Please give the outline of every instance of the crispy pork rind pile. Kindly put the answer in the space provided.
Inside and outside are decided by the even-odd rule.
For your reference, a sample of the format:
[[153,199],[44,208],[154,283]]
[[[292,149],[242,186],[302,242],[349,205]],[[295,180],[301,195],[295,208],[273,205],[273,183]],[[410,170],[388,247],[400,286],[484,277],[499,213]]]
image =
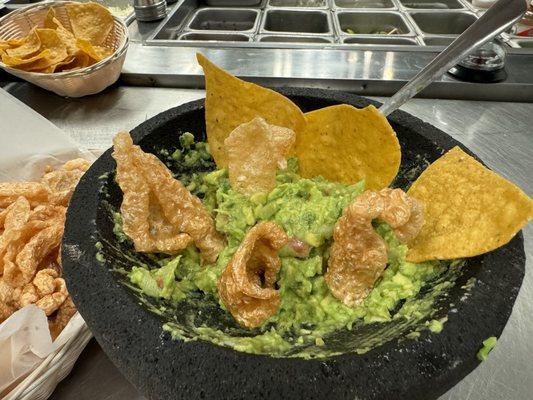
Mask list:
[[283,246],[289,242],[289,238],[277,224],[270,222],[260,222],[249,231],[223,272],[218,283],[218,293],[223,303],[239,324],[249,328],[258,327],[277,312],[280,302],[280,296],[275,284],[281,264],[278,252]]
[[117,172],[116,179],[123,193],[123,201],[121,207],[124,233],[132,239],[136,250],[140,252],[174,254],[184,249],[193,241],[200,251],[204,262],[211,263],[215,261],[219,253],[225,247],[224,238],[216,231],[213,218],[198,198],[190,193],[179,180],[174,179],[167,167],[154,155],[143,152],[139,146],[134,145],[129,133],[122,132],[115,136],[113,156],[117,164]]
[[276,186],[276,170],[286,168],[286,158],[294,145],[295,141],[295,133],[291,129],[270,125],[262,118],[258,117],[247,123],[242,124],[233,130],[224,143],[227,154],[228,169],[229,177],[232,186],[236,191],[248,195],[260,192],[268,193]]
[[345,210],[335,225],[333,237],[334,241],[332,245],[325,280],[334,296],[350,307],[358,305],[364,300],[385,268],[388,258],[386,242],[375,230],[371,222],[376,219],[382,220],[390,225],[400,241],[405,242],[415,237],[423,224],[423,207],[415,200],[406,195],[401,189],[387,189],[378,192],[367,191],[353,201]]
[[89,162],[82,159],[75,159],[66,163],[57,170],[47,169],[40,182],[18,182],[0,183],[0,226],[1,230],[0,241],[0,322],[4,321],[15,311],[29,304],[34,304],[43,310],[49,318],[50,329],[53,337],[57,336],[76,311],[72,303],[61,275],[60,245],[64,229],[66,207],[79,180],[89,166]]

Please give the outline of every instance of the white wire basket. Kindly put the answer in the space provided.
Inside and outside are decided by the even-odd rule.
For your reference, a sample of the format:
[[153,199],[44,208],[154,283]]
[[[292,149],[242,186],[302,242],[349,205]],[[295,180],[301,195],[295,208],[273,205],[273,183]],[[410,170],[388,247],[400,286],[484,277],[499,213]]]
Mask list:
[[[73,71],[54,73],[43,73],[22,71],[8,66],[0,61],[0,67],[9,73],[59,95],[70,97],[80,97],[97,93],[103,90],[118,80],[125,59],[129,41],[128,31],[127,27],[121,19],[113,16],[114,26],[103,44],[107,47],[111,48],[115,51],[110,57],[88,67]],[[48,8],[53,7],[59,21],[68,29],[72,28],[64,5],[76,2],[64,1],[50,1],[32,5],[12,12],[0,19],[0,39],[5,40],[25,37],[34,26],[43,27]]]
[[45,400],[49,398],[55,389],[58,383],[62,380],[69,374],[82,351],[92,337],[92,334],[77,312],[72,318],[77,325],[76,330],[65,344],[47,357],[22,381],[12,390],[9,392],[3,400]]

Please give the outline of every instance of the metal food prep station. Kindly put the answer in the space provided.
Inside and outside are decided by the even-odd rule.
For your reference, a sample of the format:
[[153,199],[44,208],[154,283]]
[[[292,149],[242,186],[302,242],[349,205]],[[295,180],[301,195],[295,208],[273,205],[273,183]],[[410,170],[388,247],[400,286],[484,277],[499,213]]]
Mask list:
[[[468,0],[248,0],[245,6],[221,6],[224,0],[181,0],[169,5],[167,17],[161,21],[139,22],[135,20],[130,3],[124,0],[100,1],[111,6],[129,23],[130,45],[120,81],[98,95],[74,99],[60,97],[0,72],[0,86],[51,121],[84,146],[99,151],[109,148],[115,132],[131,129],[147,119],[169,108],[204,97],[202,69],[196,64],[195,53],[200,51],[221,67],[242,78],[272,87],[315,87],[348,91],[380,100],[394,93],[482,14]],[[505,51],[507,78],[499,83],[464,82],[446,74],[401,108],[444,131],[467,146],[492,168],[517,184],[529,195],[533,195],[533,38],[522,38],[512,30],[501,35],[497,41]],[[525,278],[511,317],[500,340],[488,359],[445,395],[440,400],[526,400],[533,396],[533,318],[533,228],[530,224],[524,231],[527,260]],[[122,376],[93,339],[82,354],[72,372],[57,388],[51,399],[81,399],[131,400],[143,398]],[[0,6],[0,15],[34,1],[30,0],[9,0]]]
[[[391,96],[424,66],[482,15],[483,11],[476,10],[468,0],[254,0],[246,2],[256,5],[223,7],[207,5],[218,2],[195,0],[180,0],[169,7],[168,17],[159,22],[131,22],[130,27],[131,44],[122,75],[123,82],[131,85],[199,88],[203,82],[202,70],[194,62],[195,53],[202,52],[214,62],[232,73],[258,83],[273,86],[306,86],[345,90],[363,95]],[[421,97],[503,101],[533,101],[533,76],[527,67],[533,63],[532,38],[519,37],[515,28],[500,35],[496,40],[505,53],[506,79],[502,82],[490,84],[461,81],[447,74],[422,92]],[[232,1],[221,1],[226,5]]]

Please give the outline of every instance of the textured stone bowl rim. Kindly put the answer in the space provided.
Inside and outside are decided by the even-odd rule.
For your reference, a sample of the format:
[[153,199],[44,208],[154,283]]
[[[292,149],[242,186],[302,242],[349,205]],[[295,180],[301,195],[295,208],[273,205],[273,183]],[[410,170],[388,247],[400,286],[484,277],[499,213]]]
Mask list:
[[[525,259],[522,234],[518,234],[508,245],[478,258],[481,266],[477,274],[477,282],[466,300],[456,305],[457,312],[451,313],[443,331],[439,334],[422,333],[418,340],[391,341],[362,355],[351,353],[320,360],[277,358],[242,353],[201,341],[173,341],[168,333],[162,331],[162,320],[141,306],[132,294],[109,271],[95,260],[95,217],[99,197],[98,190],[102,185],[101,175],[115,169],[109,149],[93,165],[80,182],[69,207],[62,250],[65,278],[76,305],[105,352],[133,385],[150,399],[186,398],[191,399],[263,398],[268,399],[291,398],[317,399],[321,398],[400,399],[436,399],[467,375],[479,364],[475,354],[485,338],[500,335],[510,315],[524,275]],[[388,117],[393,125],[405,127],[434,145],[447,150],[458,144],[471,154],[465,147],[440,130],[402,111],[397,111]],[[377,103],[349,93],[303,88],[281,90],[288,96],[306,102],[348,103],[358,107]],[[144,122],[131,132],[136,143],[160,125],[185,117],[203,108],[203,99],[170,109]]]

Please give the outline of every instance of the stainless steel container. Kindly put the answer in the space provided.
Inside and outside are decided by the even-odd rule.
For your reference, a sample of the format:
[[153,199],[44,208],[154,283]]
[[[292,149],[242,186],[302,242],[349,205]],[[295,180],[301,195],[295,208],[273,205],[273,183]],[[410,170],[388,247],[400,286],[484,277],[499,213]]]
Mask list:
[[348,34],[371,35],[383,35],[388,37],[403,36],[414,36],[414,32],[400,13],[392,11],[343,11],[336,14],[336,21],[339,34],[344,35]]
[[467,29],[470,25],[476,21],[476,17],[473,13],[461,11],[444,11],[439,13],[435,13],[430,11],[414,11],[409,13],[410,17],[414,20],[415,24],[422,34],[429,35],[458,35]]
[[335,8],[360,9],[365,9],[369,8],[376,9],[396,9],[396,6],[392,0],[333,0]]
[[238,33],[210,33],[191,32],[180,35],[177,40],[186,41],[210,41],[223,42],[227,41],[232,42],[247,42],[251,40],[249,36],[242,34]]
[[400,4],[407,9],[430,9],[434,10],[451,9],[461,9],[465,8],[463,4],[458,0],[399,0]]
[[396,46],[400,46],[409,45],[414,46],[418,45],[417,39],[411,38],[407,38],[403,37],[399,38],[393,37],[346,37],[342,40],[344,44],[361,44],[378,46],[389,45]]
[[228,8],[205,8],[197,11],[193,16],[187,28],[188,31],[230,31],[253,32],[259,19],[259,15],[258,11],[254,9]]
[[269,0],[268,5],[271,7],[306,7],[314,8],[318,7],[322,8],[326,8],[327,4],[327,0]]
[[330,43],[334,43],[333,37],[326,37],[304,36],[280,35],[263,35],[256,39],[260,42],[265,43],[323,43],[327,44]]
[[136,19],[139,21],[144,21],[146,22],[160,20],[166,17],[167,13],[167,4],[166,0],[134,0],[134,7]]
[[328,13],[317,10],[310,11],[306,10],[305,11],[292,9],[269,9],[264,16],[261,32],[264,33],[276,32],[310,34],[332,34],[331,22]]
[[227,6],[253,6],[257,5],[261,3],[261,0],[206,0],[207,5],[212,6],[220,7]]

